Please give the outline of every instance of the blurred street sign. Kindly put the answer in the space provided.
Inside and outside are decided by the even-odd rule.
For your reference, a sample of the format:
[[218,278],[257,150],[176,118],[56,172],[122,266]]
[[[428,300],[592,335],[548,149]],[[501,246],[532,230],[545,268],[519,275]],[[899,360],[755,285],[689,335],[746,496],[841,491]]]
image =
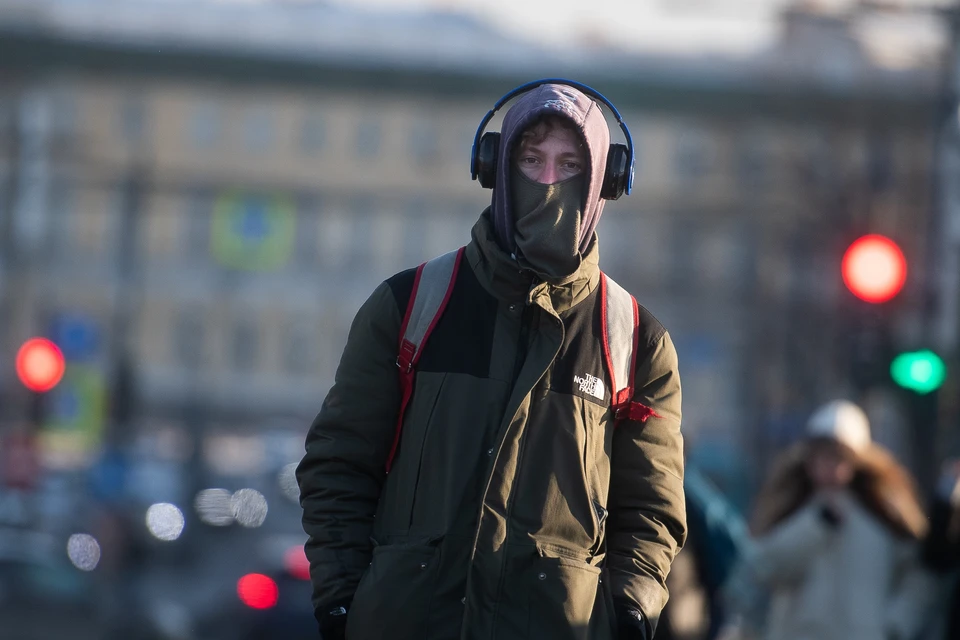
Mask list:
[[90,481],[94,496],[105,502],[118,502],[125,497],[129,472],[129,464],[125,456],[117,450],[107,450],[101,456],[97,462],[90,470]]
[[80,468],[88,465],[94,452],[100,443],[104,426],[106,387],[103,374],[95,368],[82,365],[71,365],[59,386],[52,396],[52,411],[40,434],[42,456],[48,465],[58,469]]
[[79,314],[64,313],[56,316],[51,324],[50,334],[54,342],[58,344],[67,360],[72,362],[88,360],[96,354],[100,345],[100,331],[95,320]]
[[279,195],[262,195],[234,192],[227,192],[219,197],[214,206],[211,235],[211,248],[214,258],[222,265],[236,269],[251,270],[271,270],[283,266],[291,256],[294,244],[296,225],[296,208],[289,198]]

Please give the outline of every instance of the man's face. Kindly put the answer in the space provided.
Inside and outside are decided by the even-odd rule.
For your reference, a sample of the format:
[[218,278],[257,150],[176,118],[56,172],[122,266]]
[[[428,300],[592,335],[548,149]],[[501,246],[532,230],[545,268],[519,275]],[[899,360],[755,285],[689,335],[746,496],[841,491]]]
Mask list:
[[530,133],[521,136],[515,162],[522,173],[529,179],[544,184],[551,184],[571,178],[582,173],[586,164],[586,155],[579,136],[574,130],[544,122]]

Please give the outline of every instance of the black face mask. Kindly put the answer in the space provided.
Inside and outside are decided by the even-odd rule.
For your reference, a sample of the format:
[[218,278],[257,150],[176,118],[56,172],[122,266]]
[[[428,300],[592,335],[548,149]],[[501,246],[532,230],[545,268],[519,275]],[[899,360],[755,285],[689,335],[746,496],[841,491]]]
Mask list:
[[584,176],[580,175],[552,184],[542,184],[529,179],[517,167],[511,169],[511,203],[515,221],[515,236],[518,260],[523,267],[532,271],[545,281],[558,283],[567,279],[578,271],[582,258],[579,252]]

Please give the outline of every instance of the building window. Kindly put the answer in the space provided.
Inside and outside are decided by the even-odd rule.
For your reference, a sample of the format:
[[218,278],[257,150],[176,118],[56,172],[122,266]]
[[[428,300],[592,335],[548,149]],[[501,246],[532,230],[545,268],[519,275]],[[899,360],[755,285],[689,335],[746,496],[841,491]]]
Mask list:
[[216,105],[210,102],[206,102],[195,105],[189,117],[188,134],[192,145],[199,149],[209,149],[215,147],[220,141],[222,133],[222,124],[220,111]]
[[247,150],[257,152],[264,152],[273,146],[275,135],[274,120],[273,115],[267,107],[258,107],[249,110],[245,117],[244,128],[244,144]]
[[204,191],[195,191],[187,194],[185,198],[183,231],[184,235],[181,242],[186,258],[193,260],[206,260],[210,253],[212,209],[213,205],[212,196]]
[[305,319],[297,318],[287,322],[283,332],[282,361],[283,370],[291,374],[310,374],[315,371],[318,363],[318,344],[314,322]]
[[318,237],[320,226],[319,221],[324,207],[323,202],[319,197],[306,197],[299,204],[297,214],[297,232],[294,247],[295,260],[300,265],[311,268],[316,265],[318,258]]
[[327,142],[327,134],[326,121],[322,114],[315,112],[310,112],[305,115],[302,125],[300,143],[301,150],[307,155],[314,156],[322,152]]
[[202,362],[202,358],[204,342],[204,325],[202,308],[193,306],[183,309],[180,313],[176,321],[174,338],[175,342],[174,349],[178,360],[181,365],[189,369],[198,369]]
[[79,108],[76,96],[70,89],[65,87],[55,89],[51,94],[52,109],[53,129],[56,134],[63,136],[71,136],[76,132],[79,119]]
[[833,145],[829,141],[834,132],[812,131],[804,133],[804,156],[800,166],[800,178],[804,188],[812,188],[823,190],[832,188],[837,182],[842,171],[838,164]]
[[754,188],[759,189],[769,186],[772,178],[774,158],[769,145],[769,138],[765,135],[758,133],[749,133],[743,138],[738,150],[738,175],[741,185],[747,188]]
[[135,143],[143,141],[146,127],[145,122],[146,118],[145,111],[145,105],[141,99],[133,96],[129,96],[122,101],[119,108],[119,128],[121,136],[126,143]]
[[260,330],[254,318],[249,311],[241,311],[233,328],[230,343],[230,360],[234,369],[247,372],[255,370],[259,360],[260,344]]
[[411,155],[414,161],[421,165],[429,165],[437,162],[439,149],[438,138],[438,132],[435,124],[425,119],[418,119],[411,125],[409,133],[409,144]]
[[888,191],[894,183],[894,154],[890,138],[876,132],[867,140],[867,160],[866,173],[871,189],[875,192],[880,193]]
[[371,118],[363,118],[358,126],[356,138],[356,148],[358,156],[362,158],[371,158],[377,155],[380,150],[382,134],[381,129],[381,124],[377,121]]
[[76,193],[62,181],[54,181],[51,188],[49,201],[52,223],[52,244],[53,254],[67,262],[75,257],[77,239],[80,225],[74,200]]
[[705,176],[709,168],[709,151],[706,139],[703,132],[693,129],[685,129],[678,135],[675,152],[675,170],[680,182],[686,184],[697,182]]

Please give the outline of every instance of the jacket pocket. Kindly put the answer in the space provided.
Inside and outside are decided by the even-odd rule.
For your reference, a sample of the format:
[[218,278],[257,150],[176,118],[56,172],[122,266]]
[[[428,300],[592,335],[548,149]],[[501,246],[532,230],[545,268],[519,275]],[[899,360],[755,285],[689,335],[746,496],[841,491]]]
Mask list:
[[439,567],[439,544],[393,544],[380,546],[374,549],[372,562],[360,582],[348,615],[346,634],[351,640],[421,640],[426,636],[425,621],[432,600]]
[[533,640],[592,640],[591,625],[597,599],[601,569],[578,559],[563,557],[543,557],[538,559],[532,578],[528,639]]

